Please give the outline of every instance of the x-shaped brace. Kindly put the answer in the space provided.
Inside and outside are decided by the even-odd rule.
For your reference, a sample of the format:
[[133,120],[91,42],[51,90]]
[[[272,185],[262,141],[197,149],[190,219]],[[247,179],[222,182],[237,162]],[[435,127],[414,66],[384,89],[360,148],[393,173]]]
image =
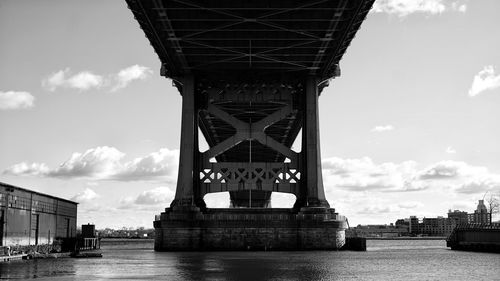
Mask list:
[[221,154],[233,147],[246,140],[256,140],[262,144],[282,154],[288,158],[294,163],[297,163],[298,154],[286,146],[267,135],[264,131],[267,127],[285,118],[293,112],[291,106],[287,105],[255,123],[251,124],[242,121],[222,110],[213,104],[209,104],[207,110],[210,114],[214,115],[228,123],[236,129],[236,133],[232,136],[207,150],[207,151],[203,153],[203,158],[206,163],[212,158]]

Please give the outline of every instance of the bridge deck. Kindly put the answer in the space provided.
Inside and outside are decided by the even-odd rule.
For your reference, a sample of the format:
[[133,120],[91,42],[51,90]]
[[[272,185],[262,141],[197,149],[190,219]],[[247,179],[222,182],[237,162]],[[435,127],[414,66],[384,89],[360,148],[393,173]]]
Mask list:
[[126,0],[129,6],[165,67],[166,76],[173,78],[187,74],[195,74],[205,76],[238,75],[258,70],[260,74],[312,74],[324,79],[333,77],[338,72],[337,65],[375,0],[322,0],[304,1],[282,0],[278,1],[264,0],[220,0],[216,1],[202,0]]

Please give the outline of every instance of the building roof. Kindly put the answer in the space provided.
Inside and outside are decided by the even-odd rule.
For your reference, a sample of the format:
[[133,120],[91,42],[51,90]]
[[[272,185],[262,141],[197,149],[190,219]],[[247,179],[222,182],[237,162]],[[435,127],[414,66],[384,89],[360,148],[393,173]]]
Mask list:
[[374,0],[344,0],[332,1],[324,0],[304,1],[282,0],[278,1],[264,0],[221,0],[215,1],[199,0],[125,0],[161,60],[163,75],[172,78],[195,74],[199,77],[230,75],[244,75],[250,73],[266,76],[271,75],[314,75],[324,79],[331,78],[339,74],[338,64],[371,8]]
[[27,189],[16,186],[9,184],[1,182],[0,181],[0,186],[4,186],[5,187],[19,190],[35,194],[47,197],[58,200],[67,202],[69,203],[78,204],[80,203],[76,202],[66,199],[54,196],[48,194],[42,193]]

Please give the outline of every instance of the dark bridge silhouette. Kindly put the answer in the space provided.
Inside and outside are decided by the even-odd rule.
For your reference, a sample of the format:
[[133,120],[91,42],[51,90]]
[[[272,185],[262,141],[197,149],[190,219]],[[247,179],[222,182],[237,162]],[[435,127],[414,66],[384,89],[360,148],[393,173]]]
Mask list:
[[[237,0],[127,0],[128,5],[161,60],[161,75],[172,79],[183,97],[179,172],[175,200],[155,222],[157,250],[222,249],[335,249],[343,245],[345,220],[330,207],[325,197],[321,169],[318,110],[319,95],[330,79],[340,75],[339,62],[375,0],[272,1],[268,0],[245,1]],[[230,209],[207,209],[203,199],[207,193],[230,192]],[[270,209],[271,192],[285,192],[297,196],[293,209]],[[205,153],[198,150],[198,127],[210,147]],[[292,151],[291,147],[301,131],[301,152]]]

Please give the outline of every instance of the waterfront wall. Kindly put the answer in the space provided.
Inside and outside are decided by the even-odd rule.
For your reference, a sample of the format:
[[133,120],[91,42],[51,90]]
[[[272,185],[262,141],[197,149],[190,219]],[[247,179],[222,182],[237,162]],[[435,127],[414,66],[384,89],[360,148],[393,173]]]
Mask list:
[[313,213],[301,212],[295,213],[290,209],[230,209],[208,210],[205,214],[193,207],[189,210],[171,210],[169,207],[159,220],[155,222],[156,237],[155,242],[155,251],[220,250],[338,250],[345,244],[345,231],[346,225],[345,220],[337,220],[332,218],[337,216],[334,212]]
[[480,251],[489,252],[495,252],[500,253],[500,224],[465,224],[457,226],[447,240],[447,246],[454,250]]

